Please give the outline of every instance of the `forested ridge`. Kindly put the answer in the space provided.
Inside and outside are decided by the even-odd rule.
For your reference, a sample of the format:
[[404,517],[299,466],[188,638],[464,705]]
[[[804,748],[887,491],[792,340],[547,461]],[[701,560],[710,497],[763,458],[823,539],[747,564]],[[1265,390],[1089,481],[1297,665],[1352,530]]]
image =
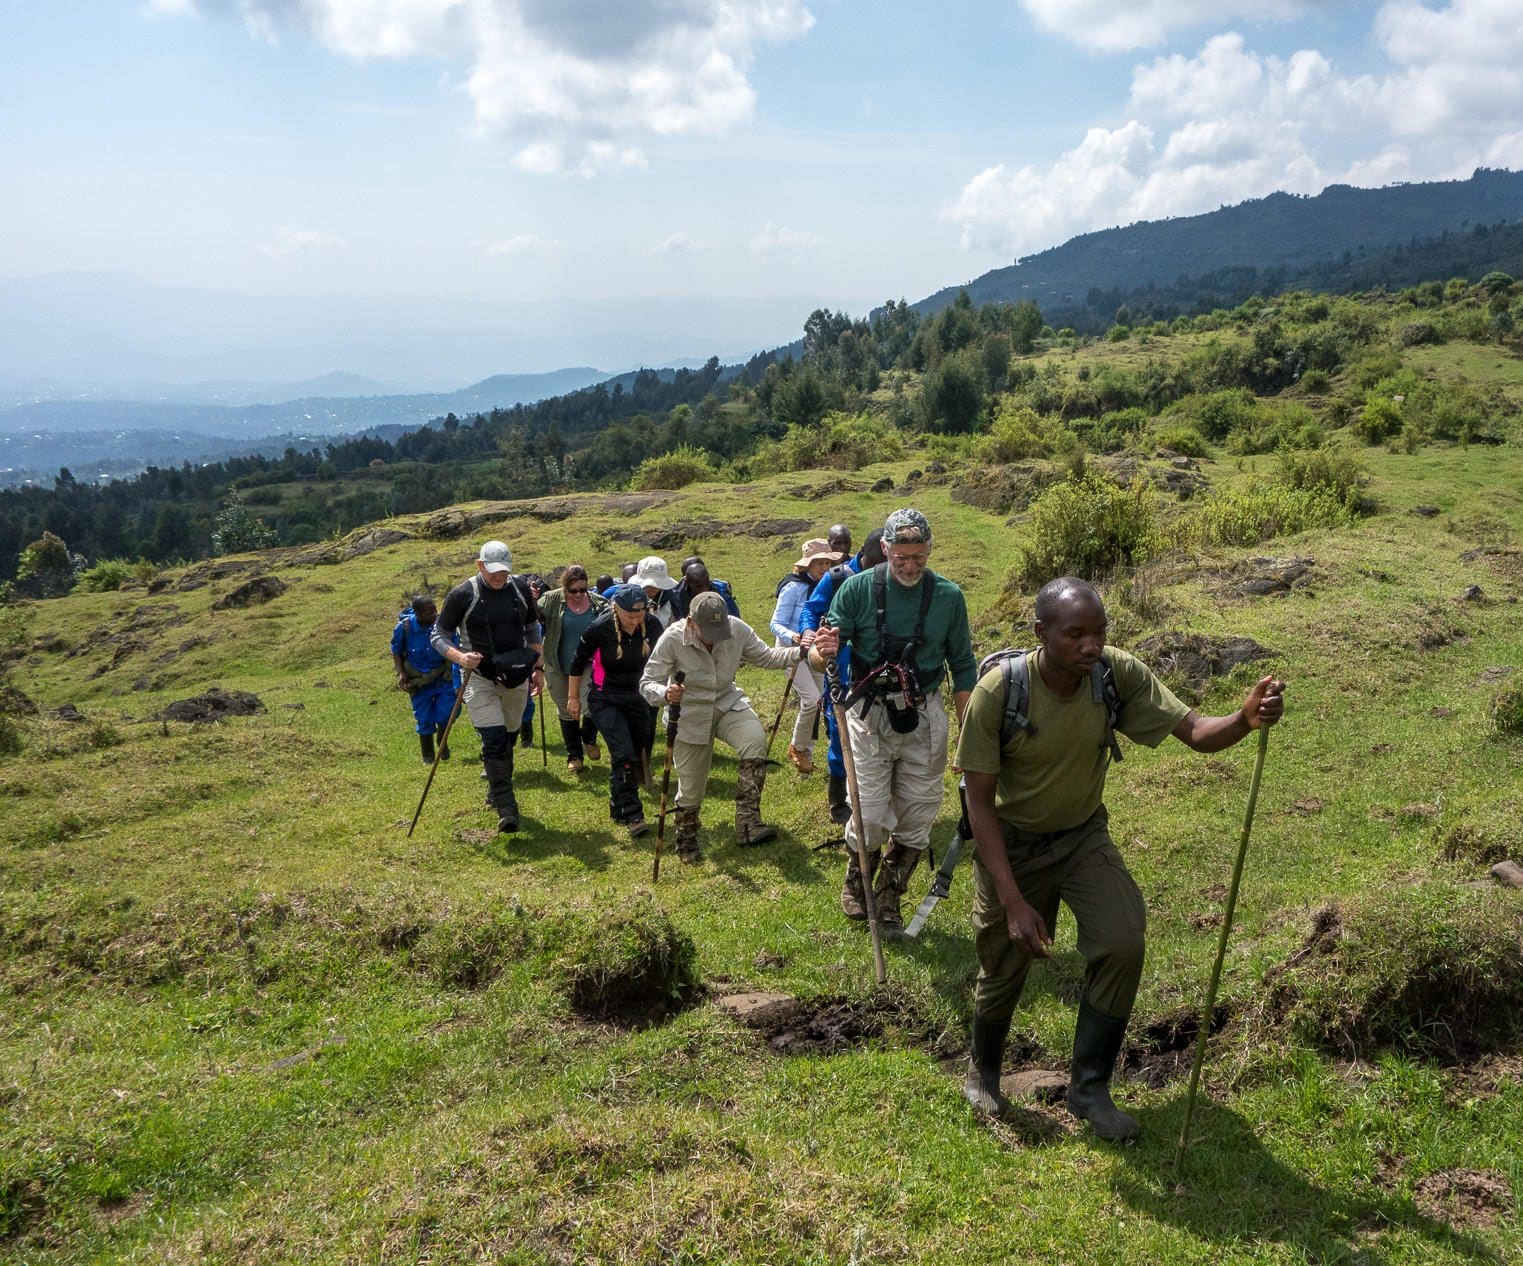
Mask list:
[[[1458,389],[1420,417],[1421,391],[1392,388],[1405,349],[1457,341],[1513,348],[1523,311],[1511,273],[1493,268],[1469,281],[1464,275],[1350,297],[1299,291],[1272,294],[1275,273],[1240,276],[1237,287],[1260,287],[1231,305],[1165,320],[1150,305],[1122,300],[1101,339],[1050,325],[1035,301],[978,304],[967,290],[933,315],[897,300],[862,319],[824,309],[811,313],[798,345],[759,354],[743,365],[640,373],[533,404],[437,421],[396,439],[354,438],[307,450],[151,469],[135,479],[86,484],[63,469],[52,487],[0,491],[0,581],[27,570],[23,552],[49,532],[71,551],[74,571],[108,559],[161,563],[239,548],[313,542],[391,515],[419,512],[462,501],[614,486],[673,487],[698,479],[743,479],[772,470],[854,465],[900,452],[999,435],[1016,411],[1092,452],[1112,451],[1183,420],[1217,443],[1239,424],[1271,448],[1293,435],[1359,423],[1366,439],[1485,441],[1505,436],[1512,421],[1503,403]],[[1437,254],[1402,252],[1413,269],[1431,259],[1495,261],[1496,249],[1518,253],[1523,224],[1433,242]],[[1289,392],[1304,414],[1292,421],[1244,406],[1233,423],[1199,422],[1193,402],[1227,391],[1271,401]],[[1088,362],[1082,349],[1119,344],[1129,351],[1125,361]],[[1235,291],[1221,281],[1213,297]]]

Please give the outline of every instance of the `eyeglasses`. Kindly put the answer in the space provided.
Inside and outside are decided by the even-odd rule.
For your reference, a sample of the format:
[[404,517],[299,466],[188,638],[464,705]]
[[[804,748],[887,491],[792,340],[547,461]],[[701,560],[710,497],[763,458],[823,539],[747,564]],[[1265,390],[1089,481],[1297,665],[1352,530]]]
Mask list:
[[577,588],[567,588],[566,593],[573,596],[586,595],[589,591],[588,587],[584,586]]

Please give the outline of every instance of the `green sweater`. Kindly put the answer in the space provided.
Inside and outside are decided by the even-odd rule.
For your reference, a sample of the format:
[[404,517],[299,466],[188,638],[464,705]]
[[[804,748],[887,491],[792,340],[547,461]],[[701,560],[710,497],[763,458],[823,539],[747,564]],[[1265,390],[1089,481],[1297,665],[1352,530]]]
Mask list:
[[[927,568],[915,588],[903,587],[887,575],[886,630],[891,636],[907,638],[913,635],[919,617],[922,585],[932,584],[936,587],[926,616],[923,639],[915,655],[915,669],[921,688],[929,694],[941,684],[944,666],[950,673],[954,692],[970,691],[978,679],[964,594],[957,585]],[[847,579],[835,592],[827,618],[840,632],[843,643],[850,642],[854,679],[877,664],[881,658],[871,568]]]

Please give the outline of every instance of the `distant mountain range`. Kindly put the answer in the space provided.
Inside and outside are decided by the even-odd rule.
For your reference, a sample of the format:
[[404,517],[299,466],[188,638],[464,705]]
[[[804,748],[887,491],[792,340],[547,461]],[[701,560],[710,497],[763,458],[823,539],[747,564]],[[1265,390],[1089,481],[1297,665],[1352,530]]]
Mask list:
[[1362,256],[1420,245],[1423,240],[1464,233],[1473,228],[1523,220],[1523,173],[1480,168],[1468,180],[1394,185],[1373,190],[1335,184],[1314,197],[1278,193],[1201,215],[1141,223],[1089,233],[984,274],[962,287],[946,287],[913,306],[930,313],[948,305],[964,287],[975,303],[1037,301],[1049,324],[1088,328],[1109,323],[1115,311],[1095,313],[1090,291],[1133,293],[1238,268],[1279,274],[1271,289],[1290,276],[1312,277],[1320,270],[1353,265]]

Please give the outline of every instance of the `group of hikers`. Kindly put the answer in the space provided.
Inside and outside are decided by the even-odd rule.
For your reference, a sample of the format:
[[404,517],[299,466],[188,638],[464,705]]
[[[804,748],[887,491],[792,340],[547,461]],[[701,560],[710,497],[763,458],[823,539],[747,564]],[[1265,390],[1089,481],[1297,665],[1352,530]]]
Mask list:
[[770,647],[740,615],[734,592],[697,558],[684,559],[677,581],[662,558],[651,555],[593,583],[579,563],[565,567],[548,592],[538,576],[514,575],[509,546],[495,539],[480,547],[474,575],[450,591],[440,606],[418,595],[392,635],[399,685],[410,691],[424,760],[449,759],[440,737],[458,692],[480,739],[488,799],[503,833],[522,824],[513,789],[513,753],[528,704],[548,686],[573,772],[608,749],[610,815],[635,838],[648,832],[640,791],[649,787],[660,708],[667,706],[671,766],[676,772],[673,848],[682,862],[700,862],[699,817],[716,741],[731,747],[736,761],[735,840],[743,848],[778,838],[760,814],[768,766],[768,732],[735,678],[741,665],[785,671],[800,704],[787,755],[800,774],[812,773],[817,718],[827,725],[829,814],[844,830],[849,859],[839,902],[846,919],[865,922],[871,908],[884,939],[903,938],[902,902],[943,805],[951,728],[942,688],[948,687],[959,739],[949,763],[961,774],[966,807],[959,833],[974,846],[975,897],[972,918],[979,965],[965,1097],[980,1114],[1007,1112],[999,1077],[1011,1019],[1033,959],[1049,957],[1060,900],[1074,913],[1085,972],[1066,1102],[1103,1139],[1133,1139],[1139,1124],[1112,1102],[1109,1085],[1142,974],[1146,906],[1110,836],[1103,798],[1107,766],[1122,757],[1116,735],[1153,747],[1172,735],[1198,752],[1218,752],[1281,718],[1283,683],[1266,675],[1233,713],[1207,718],[1178,699],[1140,660],[1106,642],[1107,618],[1100,592],[1077,576],[1056,577],[1036,595],[1033,649],[975,657],[964,594],[930,567],[933,530],[924,513],[901,507],[855,551],[844,524],[803,543],[798,560],[776,588]]

